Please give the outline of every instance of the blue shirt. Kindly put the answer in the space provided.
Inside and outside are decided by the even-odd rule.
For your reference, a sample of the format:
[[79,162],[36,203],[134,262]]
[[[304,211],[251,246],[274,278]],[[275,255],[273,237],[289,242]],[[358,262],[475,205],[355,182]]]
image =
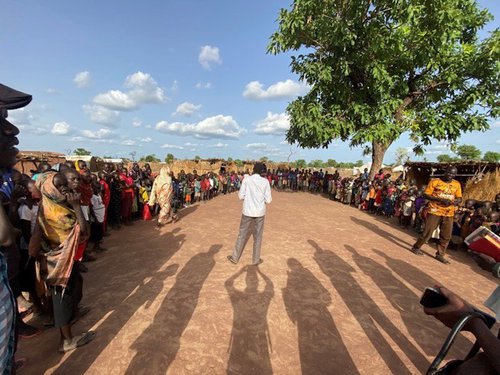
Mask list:
[[15,310],[14,297],[9,285],[9,281],[7,271],[7,263],[2,253],[0,253],[0,374],[9,374],[12,368],[13,363],[15,332]]

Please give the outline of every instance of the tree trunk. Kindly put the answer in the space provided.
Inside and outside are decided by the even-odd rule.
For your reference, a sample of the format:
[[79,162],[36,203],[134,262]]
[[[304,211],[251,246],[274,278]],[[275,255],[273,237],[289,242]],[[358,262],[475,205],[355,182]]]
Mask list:
[[375,174],[381,169],[385,153],[390,145],[390,143],[388,144],[384,144],[373,140],[372,145],[372,163],[369,175],[370,180],[372,180]]

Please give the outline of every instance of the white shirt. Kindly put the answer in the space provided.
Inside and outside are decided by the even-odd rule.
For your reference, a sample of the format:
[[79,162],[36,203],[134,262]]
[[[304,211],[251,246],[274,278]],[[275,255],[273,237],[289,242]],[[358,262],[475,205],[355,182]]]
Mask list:
[[265,215],[266,211],[266,202],[268,205],[272,201],[270,184],[268,180],[257,174],[254,174],[250,176],[245,176],[238,194],[240,200],[244,200],[242,213],[246,216],[253,217],[261,217]]
[[99,223],[103,223],[104,222],[105,212],[105,207],[102,201],[102,199],[100,195],[95,195],[94,193],[91,200],[92,208],[94,212],[96,218]]

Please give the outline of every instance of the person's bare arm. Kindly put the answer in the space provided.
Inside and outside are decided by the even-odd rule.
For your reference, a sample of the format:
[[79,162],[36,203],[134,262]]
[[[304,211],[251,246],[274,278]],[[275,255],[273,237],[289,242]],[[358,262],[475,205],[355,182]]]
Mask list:
[[[442,307],[432,308],[424,308],[424,312],[429,315],[432,315],[439,320],[445,325],[451,329],[457,321],[467,314],[473,312],[473,308],[467,303],[459,297],[444,287],[439,287],[440,291],[447,298],[448,303]],[[475,318],[465,326],[465,330],[469,331],[474,334],[485,354],[490,365],[500,374],[500,340],[492,333],[481,319]]]
[[80,198],[80,194],[76,193],[68,193],[66,196],[67,203],[73,208],[77,217],[77,221],[80,226],[80,233],[83,237],[88,235],[87,230],[87,223],[81,209]]
[[10,246],[16,241],[16,230],[11,224],[7,215],[2,205],[0,205],[0,245],[5,247]]
[[473,333],[477,340],[480,346],[483,350],[487,358],[490,365],[500,374],[500,341],[486,325],[483,320],[477,319],[473,319],[469,331]]

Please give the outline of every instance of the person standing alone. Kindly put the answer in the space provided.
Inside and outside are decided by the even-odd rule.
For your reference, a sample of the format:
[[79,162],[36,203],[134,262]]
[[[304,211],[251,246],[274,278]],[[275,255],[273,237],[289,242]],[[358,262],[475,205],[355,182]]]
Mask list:
[[238,237],[232,255],[228,255],[228,260],[235,264],[239,261],[243,250],[249,238],[251,233],[253,233],[254,239],[252,263],[256,265],[260,264],[264,261],[260,258],[260,255],[266,210],[266,204],[270,204],[272,200],[270,184],[267,179],[261,176],[266,173],[266,166],[262,163],[255,163],[253,170],[253,174],[244,178],[238,194],[240,200],[243,200],[243,208]]
[[461,184],[453,178],[457,175],[457,169],[454,167],[448,167],[441,178],[431,180],[423,194],[424,198],[429,201],[428,206],[429,210],[425,223],[425,227],[424,231],[410,250],[417,255],[424,255],[420,249],[431,237],[433,232],[439,227],[440,231],[439,240],[437,247],[436,259],[445,264],[450,263],[445,257],[447,247],[451,237],[452,233],[455,209],[455,205],[459,205],[462,200]]

